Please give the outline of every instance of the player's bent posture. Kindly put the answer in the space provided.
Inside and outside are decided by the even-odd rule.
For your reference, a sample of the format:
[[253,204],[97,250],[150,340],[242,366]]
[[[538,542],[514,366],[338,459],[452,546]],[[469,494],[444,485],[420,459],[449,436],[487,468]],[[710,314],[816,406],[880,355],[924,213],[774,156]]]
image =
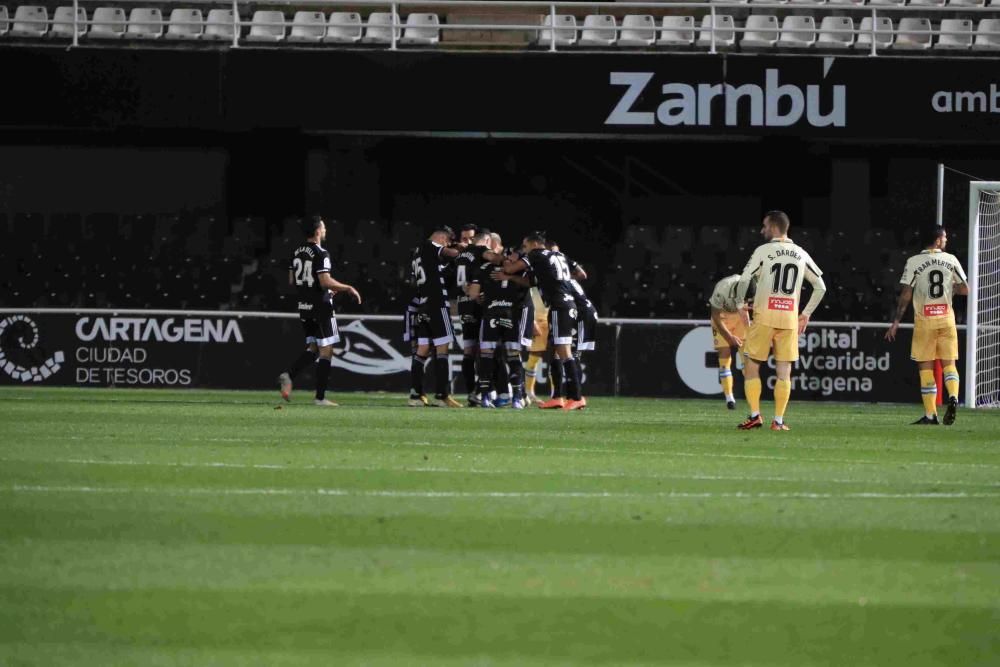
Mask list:
[[[771,430],[786,431],[790,429],[783,422],[791,391],[791,367],[799,356],[798,337],[806,328],[810,318],[826,291],[821,272],[807,252],[788,239],[789,217],[781,211],[771,211],[763,219],[761,234],[768,241],[756,249],[741,275],[737,288],[736,298],[739,303],[745,303],[751,283],[755,284],[754,313],[743,344],[744,366],[744,388],[751,415],[737,427],[746,431],[764,426],[759,407],[761,394],[760,365],[766,361],[773,346],[777,378],[774,391],[775,415],[771,425]],[[800,314],[799,305],[803,280],[808,281],[813,289],[810,298]],[[746,305],[740,311],[745,324],[748,320]]]
[[428,405],[422,400],[424,372],[433,352],[436,389],[434,401],[429,404],[433,407],[458,408],[462,406],[450,396],[450,366],[448,351],[453,335],[443,263],[458,256],[460,249],[448,247],[454,241],[454,234],[448,226],[442,226],[435,229],[429,238],[416,249],[412,262],[412,278],[418,292],[419,310],[415,318],[413,335],[417,336],[417,344],[411,364],[411,391],[407,405],[411,407],[422,407]]
[[946,412],[943,421],[945,425],[952,425],[956,418],[960,379],[956,364],[959,354],[956,322],[952,305],[953,294],[968,295],[967,278],[959,261],[954,255],[944,252],[947,244],[947,231],[942,227],[934,227],[926,233],[924,250],[908,259],[900,280],[901,288],[894,319],[885,335],[886,340],[891,341],[895,339],[901,320],[912,300],[914,308],[914,329],[910,356],[918,365],[925,416],[912,423],[916,425],[938,425],[936,402],[937,390],[933,369],[935,360],[941,359],[945,386],[948,395]]
[[561,377],[565,379],[567,399],[555,398],[540,404],[539,408],[550,409],[578,410],[585,407],[580,390],[577,363],[572,354],[573,331],[576,323],[576,313],[574,291],[570,281],[572,277],[566,258],[560,253],[545,248],[546,239],[542,232],[534,232],[523,239],[522,255],[514,255],[504,263],[504,272],[509,275],[515,275],[528,270],[537,282],[543,298],[549,309],[549,322],[555,354],[552,363],[553,384],[559,383]]
[[746,334],[746,328],[739,312],[745,304],[736,300],[736,293],[740,277],[738,273],[724,278],[717,283],[709,300],[714,347],[718,355],[719,379],[728,410],[735,409],[735,400],[733,392],[732,355],[732,348],[740,349]]
[[289,400],[294,377],[313,362],[316,366],[315,404],[322,406],[337,406],[325,397],[329,376],[333,350],[332,346],[340,340],[331,298],[335,292],[348,292],[360,305],[361,297],[355,288],[332,278],[330,254],[320,245],[326,238],[326,225],[320,216],[312,216],[303,221],[304,244],[294,251],[289,267],[289,284],[296,287],[298,295],[298,311],[306,339],[306,350],[297,358],[288,371],[280,375],[279,380],[282,398]]

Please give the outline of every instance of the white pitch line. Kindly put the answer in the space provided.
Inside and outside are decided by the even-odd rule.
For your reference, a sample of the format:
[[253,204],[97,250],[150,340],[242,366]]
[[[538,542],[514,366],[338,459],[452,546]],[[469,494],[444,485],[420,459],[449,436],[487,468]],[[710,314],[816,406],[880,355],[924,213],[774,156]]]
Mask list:
[[421,491],[365,490],[334,488],[300,489],[280,488],[229,488],[223,489],[201,488],[105,487],[83,486],[43,486],[16,485],[8,487],[0,487],[0,491],[19,493],[44,493],[153,494],[183,496],[209,495],[232,496],[260,495],[265,496],[339,496],[403,498],[478,498],[501,499],[541,498],[600,499],[614,498],[623,499],[794,499],[817,500],[882,499],[979,499],[1000,498],[1000,493],[938,493],[896,493],[862,492],[841,494],[804,492],[778,493],[736,492],[676,492],[672,491],[647,493],[613,492],[475,491]]
[[365,472],[428,473],[483,475],[511,475],[537,477],[555,477],[589,479],[624,479],[759,482],[829,484],[908,484],[934,486],[938,485],[980,487],[1000,487],[1000,482],[972,482],[965,480],[948,481],[936,480],[913,480],[895,481],[875,479],[851,479],[837,478],[825,479],[772,476],[722,475],[697,474],[683,475],[674,474],[660,475],[646,473],[608,472],[570,472],[524,471],[504,469],[452,468],[433,466],[399,467],[369,466],[258,464],[210,461],[202,462],[161,462],[126,460],[82,459],[64,459],[32,460],[3,458],[0,462],[6,463],[86,465],[101,466],[154,467],[259,470],[316,471]]
[[[418,441],[407,442],[385,443],[390,447],[427,447],[468,450],[472,449],[494,451],[533,451],[571,453],[594,453],[624,455],[639,455],[772,461],[796,463],[830,463],[846,465],[905,465],[974,468],[995,470],[1000,468],[1000,464],[955,462],[875,460],[827,458],[804,458],[769,455],[740,454],[717,452],[697,452],[666,449],[658,450],[568,447],[556,447],[541,445],[488,445],[476,443],[437,443]],[[183,437],[182,442],[220,442],[241,443],[249,445],[272,444],[273,440],[242,438],[199,438]],[[107,436],[64,436],[62,440],[93,441],[108,441]],[[143,442],[176,442],[179,438],[165,437],[144,437]],[[343,444],[369,447],[363,442],[348,442]],[[636,441],[620,440],[615,444],[628,444]]]

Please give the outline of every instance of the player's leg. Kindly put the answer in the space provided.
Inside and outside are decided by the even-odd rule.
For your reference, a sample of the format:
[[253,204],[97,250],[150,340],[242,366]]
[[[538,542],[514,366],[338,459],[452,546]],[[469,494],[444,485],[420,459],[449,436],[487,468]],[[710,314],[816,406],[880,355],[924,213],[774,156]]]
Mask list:
[[450,361],[448,355],[450,346],[454,338],[450,315],[447,307],[440,307],[437,312],[429,313],[432,341],[435,351],[434,362],[435,384],[435,399],[431,404],[436,407],[458,408],[463,406],[450,397],[451,371]]
[[290,397],[293,387],[293,381],[300,372],[314,363],[317,357],[316,337],[318,333],[318,328],[315,320],[311,318],[299,318],[305,338],[306,348],[293,362],[289,369],[279,375],[278,381],[281,396],[286,402],[290,401]]
[[775,407],[775,415],[771,426],[772,430],[789,430],[783,419],[791,396],[791,370],[792,366],[798,358],[798,330],[777,330],[773,341],[776,366],[776,378],[774,391]]
[[479,320],[470,314],[462,317],[462,340],[463,348],[462,373],[465,389],[468,394],[468,402],[471,407],[478,404],[476,376],[476,358],[478,354]]
[[523,409],[524,405],[523,394],[523,369],[520,350],[520,343],[517,341],[508,341],[505,345],[505,351],[506,363],[510,380],[512,401],[511,406],[516,409]]
[[413,356],[411,360],[411,384],[410,395],[407,403],[408,407],[422,407],[429,404],[423,389],[425,372],[430,359],[431,349],[430,331],[426,320],[421,313],[414,316],[413,340],[415,344]]
[[924,416],[912,423],[916,425],[938,425],[938,420],[936,403],[937,393],[937,386],[934,371],[934,365],[937,358],[936,330],[919,327],[914,328],[911,350],[911,358],[917,362],[920,384],[921,399],[924,409]]
[[[525,365],[526,373],[526,379],[525,386],[527,403],[538,402],[535,392],[536,383],[538,379],[543,379],[541,374],[543,358],[547,349],[549,328],[547,318],[543,320],[535,319],[532,328],[533,337],[528,347],[529,351],[528,359]],[[534,332],[537,327],[537,334]]]
[[958,351],[957,329],[953,327],[938,329],[937,352],[942,365],[943,379],[947,395],[945,416],[942,421],[944,425],[952,425],[956,420],[960,386],[960,375],[957,367]]
[[484,317],[480,325],[478,371],[478,388],[480,403],[483,408],[495,408],[491,395],[495,374],[495,353],[497,344],[496,339],[497,332],[494,320]]
[[735,399],[733,393],[734,380],[731,368],[732,366],[732,359],[731,348],[727,347],[717,348],[718,356],[719,376],[719,380],[724,396],[725,401],[728,409],[735,409]]
[[762,390],[760,375],[760,366],[769,356],[772,331],[770,327],[752,323],[748,331],[743,347],[744,363],[744,391],[749,410],[749,417],[737,427],[743,430],[747,430],[763,426],[763,422],[760,412],[760,402]]
[[326,394],[330,373],[333,351],[333,347],[340,339],[335,317],[332,316],[318,320],[320,335],[315,342],[318,349],[318,357],[316,361],[316,379],[315,404],[322,406],[336,406],[337,404],[326,399]]

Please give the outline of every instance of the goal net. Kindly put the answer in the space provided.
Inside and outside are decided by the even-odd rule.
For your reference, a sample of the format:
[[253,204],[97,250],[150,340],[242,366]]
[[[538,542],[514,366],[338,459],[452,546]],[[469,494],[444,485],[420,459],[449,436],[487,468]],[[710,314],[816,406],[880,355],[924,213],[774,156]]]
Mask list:
[[966,370],[966,404],[971,407],[1000,407],[1000,182],[974,182],[970,183],[968,276],[970,289],[968,300]]

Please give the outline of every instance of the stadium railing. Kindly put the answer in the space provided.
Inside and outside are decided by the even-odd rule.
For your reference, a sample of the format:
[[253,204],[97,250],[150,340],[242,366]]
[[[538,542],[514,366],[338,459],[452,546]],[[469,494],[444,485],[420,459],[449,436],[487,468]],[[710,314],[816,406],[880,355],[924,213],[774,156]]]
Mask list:
[[[587,46],[577,46],[577,35],[589,26],[575,24],[562,27],[556,23],[561,9],[570,15],[610,15],[616,17],[613,27],[592,27],[594,31],[614,34],[607,44],[588,45],[598,49],[613,47],[625,27],[616,18],[630,15],[673,16],[688,10],[702,15],[704,22],[686,30],[697,36],[689,42],[711,53],[727,52],[739,46],[739,36],[758,29],[737,24],[719,26],[716,17],[770,10],[793,17],[805,12],[817,13],[816,17],[845,15],[871,21],[871,26],[819,30],[818,23],[812,27],[774,27],[770,48],[787,53],[848,53],[844,46],[830,48],[808,41],[796,44],[780,43],[780,34],[801,34],[815,38],[823,33],[850,36],[851,53],[858,53],[855,37],[866,36],[871,40],[863,46],[871,57],[883,52],[904,53],[892,47],[897,35],[927,37],[926,43],[909,41],[906,54],[929,50],[952,55],[980,50],[1000,52],[1000,29],[973,25],[971,30],[935,29],[931,24],[899,30],[892,23],[887,46],[879,42],[887,33],[879,29],[879,18],[988,17],[1000,17],[1000,1],[980,0],[974,5],[959,0],[937,5],[878,4],[813,2],[800,0],[791,2],[600,2],[583,4],[576,2],[537,2],[516,0],[439,0],[431,3],[414,0],[299,0],[283,3],[269,3],[268,7],[356,11],[358,7],[388,11],[388,22],[376,26],[387,34],[384,43],[370,45],[395,51],[405,44],[404,30],[415,27],[443,31],[471,31],[528,32],[536,37],[530,42],[554,52],[562,50],[586,50]],[[286,29],[294,23],[252,19],[252,3],[245,1],[190,0],[180,4],[190,8],[202,6],[227,7],[232,14],[230,47],[236,48],[255,41],[243,31],[249,27],[270,27]],[[409,8],[422,12],[482,10],[496,20],[482,23],[437,23],[432,26],[408,25],[399,11]],[[77,47],[93,26],[108,23],[80,16],[80,8],[129,5],[141,8],[157,4],[148,0],[120,0],[113,2],[93,0],[73,0],[71,45]],[[535,11],[541,22],[504,21],[504,10]],[[658,51],[669,50],[661,40],[666,27],[656,24],[641,30],[652,35]],[[140,23],[165,29],[171,24],[167,16],[156,20],[144,15]],[[370,28],[366,23],[327,21],[325,27]],[[17,23],[54,25],[54,16],[47,19],[20,18]],[[290,41],[282,35],[275,43],[307,45],[311,42]],[[954,38],[938,46],[932,44],[935,36]],[[571,47],[559,34],[572,32]],[[116,43],[113,39],[102,39],[102,46]],[[124,30],[119,36],[139,37]]]

